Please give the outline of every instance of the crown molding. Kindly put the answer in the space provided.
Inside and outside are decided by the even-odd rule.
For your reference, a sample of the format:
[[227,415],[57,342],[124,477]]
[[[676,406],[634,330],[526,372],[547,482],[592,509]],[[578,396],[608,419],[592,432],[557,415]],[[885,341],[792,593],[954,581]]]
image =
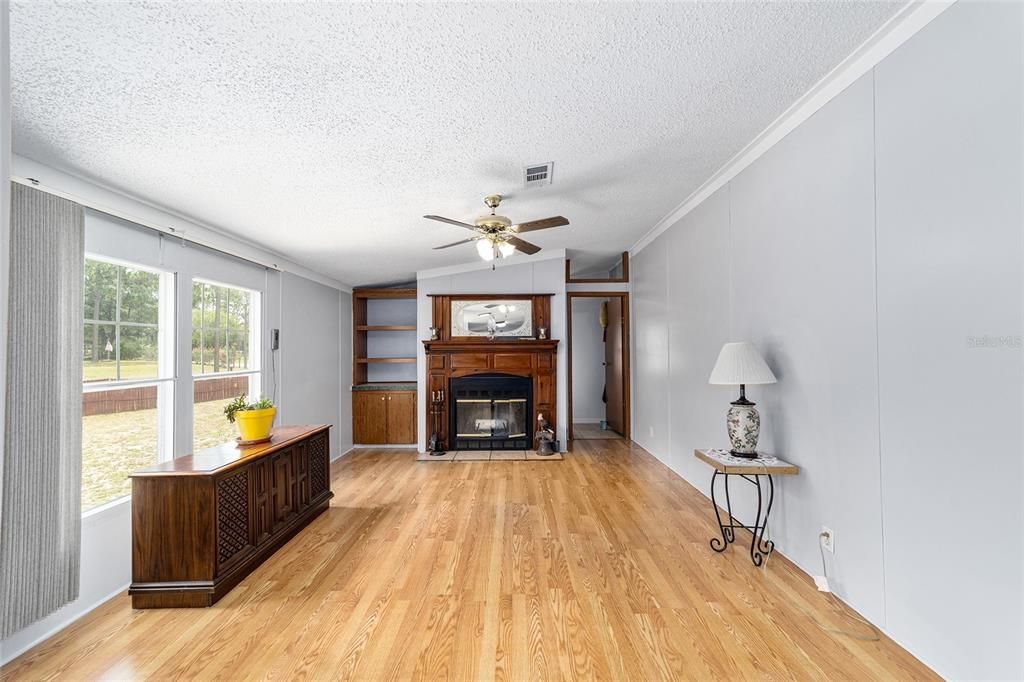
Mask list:
[[870,71],[901,45],[954,4],[957,0],[918,0],[907,4],[876,31],[852,53],[820,80],[729,161],[662,219],[629,249],[630,256],[635,255],[773,147],[786,136],[859,78]]

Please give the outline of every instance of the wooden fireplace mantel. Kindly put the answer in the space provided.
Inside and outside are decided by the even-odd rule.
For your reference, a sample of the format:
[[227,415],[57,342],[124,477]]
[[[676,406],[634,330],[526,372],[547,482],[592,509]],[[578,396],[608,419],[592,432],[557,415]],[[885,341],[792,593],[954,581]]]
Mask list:
[[532,424],[536,425],[537,416],[542,413],[552,428],[556,428],[556,360],[558,340],[552,339],[500,337],[491,340],[486,337],[450,337],[450,318],[451,300],[502,298],[531,298],[533,302],[534,328],[549,326],[550,294],[528,294],[524,295],[433,295],[433,326],[439,330],[439,339],[423,340],[426,356],[426,399],[424,403],[428,438],[434,429],[434,421],[432,399],[438,395],[442,401],[439,433],[442,445],[446,450],[450,445],[448,434],[450,382],[454,378],[486,374],[499,374],[532,378]]

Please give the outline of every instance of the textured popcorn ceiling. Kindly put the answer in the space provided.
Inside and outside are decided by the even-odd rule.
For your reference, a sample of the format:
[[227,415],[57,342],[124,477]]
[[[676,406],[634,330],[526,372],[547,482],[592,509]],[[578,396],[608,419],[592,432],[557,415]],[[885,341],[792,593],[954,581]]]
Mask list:
[[[415,270],[476,260],[472,245],[435,253],[431,247],[470,235],[462,229],[421,219],[426,212],[467,220],[484,211],[481,196],[494,192],[511,194],[501,211],[518,222],[562,213],[573,225],[530,235],[541,247],[580,250],[580,260],[625,250],[888,19],[903,4],[877,2],[610,4],[410,4],[50,2],[12,2],[11,37],[15,152],[104,183],[261,243],[324,274],[355,285],[409,279]],[[523,165],[554,160],[554,185],[523,190]]]

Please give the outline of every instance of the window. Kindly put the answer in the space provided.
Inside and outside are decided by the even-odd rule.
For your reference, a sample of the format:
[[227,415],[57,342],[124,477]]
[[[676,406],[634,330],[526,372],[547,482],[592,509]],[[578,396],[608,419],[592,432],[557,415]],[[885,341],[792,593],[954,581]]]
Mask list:
[[86,511],[130,494],[130,472],[169,458],[173,403],[173,274],[87,256],[85,267],[84,300],[82,473],[82,510]]
[[193,279],[192,294],[192,355],[193,393],[193,448],[195,452],[233,440],[237,435],[236,427],[227,421],[223,413],[224,406],[238,395],[248,395],[255,399],[260,395],[259,330],[260,297],[259,292]]

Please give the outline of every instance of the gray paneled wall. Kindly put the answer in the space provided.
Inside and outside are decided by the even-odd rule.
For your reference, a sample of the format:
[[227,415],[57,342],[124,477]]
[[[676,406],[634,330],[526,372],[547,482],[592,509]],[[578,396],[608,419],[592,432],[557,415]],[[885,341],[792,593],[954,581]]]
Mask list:
[[823,523],[836,531],[836,554],[827,558],[836,592],[941,674],[955,678],[1021,678],[1024,605],[1022,386],[1022,188],[1024,184],[1022,31],[1024,4],[969,2],[953,6],[632,259],[634,278],[636,440],[705,493],[711,474],[691,457],[693,448],[725,443],[724,414],[735,389],[707,386],[707,378],[722,342],[749,339],[762,350],[780,382],[748,391],[762,412],[762,447],[803,466],[801,476],[783,481],[772,529],[782,551],[810,573],[821,570],[816,537]]

